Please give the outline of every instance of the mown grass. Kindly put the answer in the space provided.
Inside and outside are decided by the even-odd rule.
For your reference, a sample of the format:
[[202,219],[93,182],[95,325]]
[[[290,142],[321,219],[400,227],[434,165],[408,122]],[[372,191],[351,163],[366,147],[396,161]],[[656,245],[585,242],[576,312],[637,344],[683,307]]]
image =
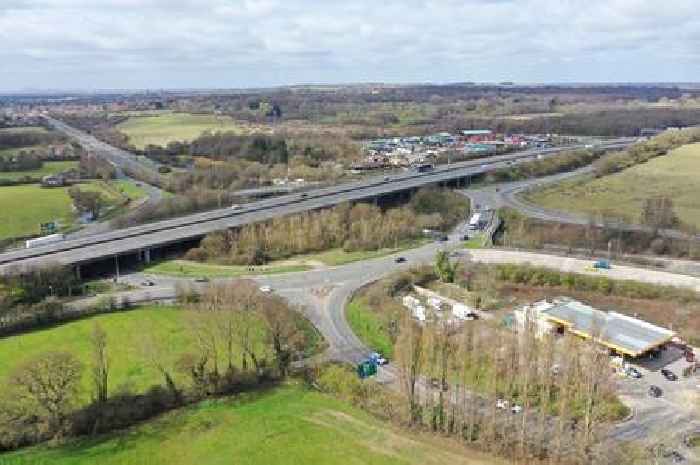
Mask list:
[[209,263],[202,263],[185,260],[168,260],[155,263],[144,268],[142,272],[152,274],[179,277],[206,277],[210,278],[227,277],[236,277],[248,275],[271,274],[300,271],[306,271],[312,267],[301,265],[273,265],[258,266],[251,268],[247,266],[229,265],[221,265]]
[[700,182],[700,143],[683,146],[672,151],[668,155],[655,158],[646,163],[632,167],[621,172],[595,179],[589,176],[555,184],[533,192],[527,195],[528,200],[547,208],[591,215],[603,214],[636,223],[640,222],[641,212],[646,198],[664,196],[673,200],[675,210],[682,222],[700,227]]
[[394,248],[386,248],[368,251],[356,251],[348,252],[340,248],[333,249],[323,252],[297,256],[294,260],[303,261],[317,261],[329,266],[335,266],[347,264],[353,262],[378,258],[421,246],[430,241],[426,239],[420,239],[406,242]]
[[158,115],[134,116],[117,126],[119,130],[128,136],[130,144],[138,148],[143,148],[150,144],[166,146],[170,141],[190,141],[198,137],[203,131],[240,131],[240,126],[233,119],[227,116],[205,115],[181,113],[163,113]]
[[37,185],[21,185],[0,187],[0,239],[31,235],[40,233],[40,223],[57,220],[66,226],[73,222],[73,213],[71,208],[72,202],[67,192],[67,188],[43,188]]
[[41,168],[34,170],[22,171],[0,172],[0,180],[6,179],[7,180],[18,180],[26,177],[35,179],[39,179],[45,176],[62,172],[68,170],[78,168],[78,161],[52,161],[50,162],[44,162]]
[[112,465],[138,464],[143,465],[217,465],[221,464],[252,465],[335,465],[436,465],[440,464],[471,465],[499,464],[503,462],[466,449],[447,440],[426,436],[411,436],[375,419],[368,414],[332,397],[307,389],[295,382],[265,392],[241,395],[235,398],[206,401],[162,416],[157,419],[120,433],[57,445],[38,447],[0,456],[0,465],[85,465],[89,464]]
[[[123,389],[141,392],[154,384],[159,384],[161,380],[157,372],[147,364],[144,351],[146,335],[150,334],[154,339],[167,341],[167,350],[163,351],[167,363],[172,365],[179,355],[194,344],[187,331],[184,312],[175,307],[148,306],[126,312],[112,313],[75,321],[58,326],[0,339],[0,384],[4,385],[7,378],[15,367],[25,361],[44,352],[59,350],[70,352],[86,365],[90,364],[90,335],[96,322],[99,323],[108,336],[108,349],[110,353],[110,390],[114,392]],[[83,402],[89,401],[90,383],[89,374],[86,369],[83,376]]]
[[[0,339],[0,385],[4,385],[15,367],[32,358],[46,352],[59,350],[69,352],[78,358],[84,365],[81,394],[81,404],[90,401],[91,385],[89,369],[92,354],[90,336],[96,323],[107,333],[109,361],[109,389],[111,393],[126,392],[140,393],[157,384],[162,384],[162,377],[149,362],[148,350],[156,344],[160,358],[166,367],[173,369],[177,383],[181,385],[189,385],[190,377],[174,368],[182,355],[196,350],[196,341],[192,332],[190,316],[186,310],[176,306],[149,305],[135,308],[131,310],[99,315],[39,330]],[[297,326],[306,336],[305,355],[309,356],[323,349],[324,341],[316,329],[305,319],[299,315],[296,319]],[[223,366],[224,356],[223,351],[218,354],[219,362]],[[236,354],[241,353],[235,348]]]
[[381,317],[368,306],[365,299],[361,297],[357,297],[349,302],[345,310],[348,323],[355,335],[367,346],[390,358],[393,356],[393,345],[387,329]]

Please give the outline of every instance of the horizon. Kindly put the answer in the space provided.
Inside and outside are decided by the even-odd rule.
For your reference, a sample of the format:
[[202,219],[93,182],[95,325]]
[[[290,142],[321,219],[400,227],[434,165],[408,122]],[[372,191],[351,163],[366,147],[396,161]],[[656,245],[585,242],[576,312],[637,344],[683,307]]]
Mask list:
[[318,5],[306,0],[243,0],[234,5],[225,0],[102,0],[98,5],[84,0],[14,0],[0,7],[0,38],[4,45],[1,54],[6,71],[0,75],[0,92],[46,89],[231,89],[276,87],[309,82],[330,85],[365,82],[425,83],[514,81],[524,83],[690,82],[700,75],[699,29],[694,0],[670,0],[662,9],[649,0],[582,1],[530,0],[485,0],[387,1],[379,8],[367,0],[350,3],[331,1]]

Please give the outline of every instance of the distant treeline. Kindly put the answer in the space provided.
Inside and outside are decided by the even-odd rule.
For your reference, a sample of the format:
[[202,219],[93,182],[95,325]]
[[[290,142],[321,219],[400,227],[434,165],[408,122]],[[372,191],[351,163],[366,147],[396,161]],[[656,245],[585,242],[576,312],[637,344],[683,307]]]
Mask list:
[[54,143],[62,139],[62,136],[51,132],[46,133],[42,132],[24,131],[16,131],[9,130],[5,131],[0,131],[0,150],[26,147]]

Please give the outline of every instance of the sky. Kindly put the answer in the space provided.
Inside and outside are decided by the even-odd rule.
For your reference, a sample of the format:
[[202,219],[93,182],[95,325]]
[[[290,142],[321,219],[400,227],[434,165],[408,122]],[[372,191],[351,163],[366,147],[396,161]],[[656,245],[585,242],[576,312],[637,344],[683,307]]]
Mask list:
[[321,0],[0,0],[0,91],[39,89],[136,89],[265,87],[280,85],[318,83],[385,82],[393,83],[448,82],[700,82],[700,19],[697,0]]

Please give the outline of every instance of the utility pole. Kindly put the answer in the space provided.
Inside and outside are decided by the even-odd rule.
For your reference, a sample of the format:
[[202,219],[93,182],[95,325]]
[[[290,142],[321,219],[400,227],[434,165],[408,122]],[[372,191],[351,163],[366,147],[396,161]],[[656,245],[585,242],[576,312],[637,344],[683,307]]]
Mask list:
[[116,255],[114,256],[115,260],[115,268],[116,272],[115,283],[118,282],[119,278],[119,268],[118,255]]

